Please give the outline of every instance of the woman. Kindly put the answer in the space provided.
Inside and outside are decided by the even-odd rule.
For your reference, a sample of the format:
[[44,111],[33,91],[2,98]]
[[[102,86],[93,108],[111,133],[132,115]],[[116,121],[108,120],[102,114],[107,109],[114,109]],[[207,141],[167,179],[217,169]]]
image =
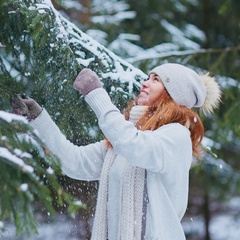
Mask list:
[[[81,71],[74,82],[73,87],[82,94],[97,116],[99,125],[107,140],[84,146],[75,146],[66,139],[51,119],[47,112],[40,107],[33,99],[23,99],[19,96],[22,108],[13,104],[13,111],[18,114],[26,114],[29,120],[35,119],[30,124],[36,129],[51,151],[60,158],[62,170],[70,177],[83,180],[100,180],[97,204],[92,235],[92,239],[100,240],[135,239],[146,239],[177,240],[186,239],[180,222],[186,210],[188,199],[188,186],[189,170],[191,166],[193,157],[199,157],[201,153],[200,145],[204,134],[204,129],[198,114],[191,110],[191,108],[198,108],[205,113],[212,112],[219,102],[221,93],[218,85],[213,78],[206,75],[200,76],[194,71],[182,65],[168,63],[155,68],[150,72],[149,77],[143,84],[138,98],[130,105],[124,117],[112,103],[107,93],[103,88],[98,76],[88,68]],[[25,113],[20,109],[28,109]]]

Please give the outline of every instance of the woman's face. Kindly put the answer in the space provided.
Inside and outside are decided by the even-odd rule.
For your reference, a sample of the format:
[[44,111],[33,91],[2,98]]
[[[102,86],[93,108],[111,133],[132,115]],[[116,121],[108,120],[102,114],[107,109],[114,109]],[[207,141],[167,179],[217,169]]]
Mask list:
[[142,84],[141,92],[140,93],[138,99],[138,104],[140,105],[144,105],[149,106],[153,104],[160,96],[161,94],[165,89],[163,84],[159,76],[155,74],[150,74],[149,78],[145,81]]

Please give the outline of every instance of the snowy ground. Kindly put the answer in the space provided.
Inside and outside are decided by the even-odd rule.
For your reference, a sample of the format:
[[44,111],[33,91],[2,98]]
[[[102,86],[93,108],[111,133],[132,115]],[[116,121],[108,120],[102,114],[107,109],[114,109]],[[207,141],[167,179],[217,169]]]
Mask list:
[[[227,211],[223,211],[217,215],[211,217],[210,227],[209,228],[211,240],[240,240],[240,197],[235,197],[224,206],[222,206],[222,209],[227,209]],[[183,225],[186,234],[189,233],[194,236],[186,239],[188,240],[204,240],[203,235],[204,237],[204,223],[202,217],[193,217],[191,218],[184,218]]]
[[[78,233],[77,228],[81,228],[84,229],[84,225],[82,227],[80,222],[78,227],[64,215],[58,215],[55,219],[55,220],[49,223],[50,222],[45,222],[39,223],[38,230],[38,235],[33,235],[29,237],[28,237],[24,234],[19,235],[21,236],[15,237],[15,228],[11,223],[7,226],[5,226],[7,230],[3,233],[1,233],[0,238],[1,239],[8,240],[75,240],[84,239],[84,237],[78,236],[77,231]],[[83,231],[82,234],[85,235],[85,231]]]
[[[210,232],[211,240],[240,240],[240,219],[236,217],[236,219],[232,216],[222,215],[224,216],[219,216],[214,218],[211,223],[210,226]],[[186,233],[189,232],[194,233],[192,237],[186,239],[190,240],[203,240],[204,232],[204,225],[202,220],[200,219],[191,219],[188,221],[183,223],[184,228]]]
[[[85,229],[82,222],[73,221],[63,215],[58,215],[53,222],[47,223],[40,223],[38,229],[40,234],[29,237],[22,235],[18,237],[15,237],[15,230],[14,226],[10,224],[6,226],[7,231],[3,232],[0,232],[0,239],[7,240],[67,240],[85,240],[85,237],[82,237],[86,234],[84,230],[80,231],[78,229]],[[230,214],[224,214],[216,216],[212,219],[210,227],[211,240],[240,240],[240,219],[239,214],[235,216],[234,212],[239,213],[240,205],[240,198],[237,198],[230,202],[233,212]],[[197,217],[192,218],[185,218],[183,222],[183,226],[186,233],[191,233],[192,237],[187,238],[187,240],[203,240],[204,232],[204,227],[202,219]]]

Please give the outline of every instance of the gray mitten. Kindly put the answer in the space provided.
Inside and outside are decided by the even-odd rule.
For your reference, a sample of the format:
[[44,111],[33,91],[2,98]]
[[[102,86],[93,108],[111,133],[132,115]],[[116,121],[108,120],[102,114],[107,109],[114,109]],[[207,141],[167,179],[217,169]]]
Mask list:
[[22,96],[21,98],[20,94],[16,94],[18,95],[13,95],[11,98],[12,113],[19,115],[26,116],[28,112],[28,108],[26,104],[23,101]]
[[34,100],[30,98],[22,98],[20,94],[18,94],[12,97],[12,112],[18,115],[26,116],[29,121],[34,120],[42,111],[42,109],[40,105]]
[[97,88],[101,88],[102,86],[102,84],[99,78],[96,73],[91,70],[92,69],[85,68],[79,73],[76,79],[73,84],[73,88],[81,93],[82,95],[86,96],[88,93]]

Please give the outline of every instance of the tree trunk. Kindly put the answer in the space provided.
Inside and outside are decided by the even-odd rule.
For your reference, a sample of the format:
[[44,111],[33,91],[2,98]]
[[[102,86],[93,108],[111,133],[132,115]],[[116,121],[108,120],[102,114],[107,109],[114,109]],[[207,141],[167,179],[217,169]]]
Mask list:
[[205,231],[205,240],[211,240],[210,235],[209,229],[210,221],[210,215],[209,202],[210,204],[209,199],[209,191],[208,186],[206,186],[204,194],[204,200],[203,211],[204,215]]

